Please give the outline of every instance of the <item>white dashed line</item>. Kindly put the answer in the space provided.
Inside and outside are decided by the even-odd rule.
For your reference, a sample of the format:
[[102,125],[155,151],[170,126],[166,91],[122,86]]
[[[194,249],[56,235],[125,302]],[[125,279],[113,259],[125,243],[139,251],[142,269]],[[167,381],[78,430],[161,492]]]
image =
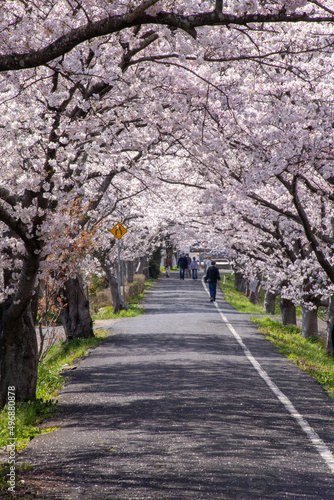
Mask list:
[[[333,474],[334,472],[334,457],[331,451],[305,419],[296,409],[287,396],[280,390],[267,373],[261,366],[261,365],[254,357],[237,332],[230,323],[215,301],[214,303],[216,308],[222,319],[239,344],[242,348],[247,358],[278,399],[285,407],[290,414],[298,423],[329,468]],[[209,296],[209,293],[203,281],[202,281],[204,288]]]

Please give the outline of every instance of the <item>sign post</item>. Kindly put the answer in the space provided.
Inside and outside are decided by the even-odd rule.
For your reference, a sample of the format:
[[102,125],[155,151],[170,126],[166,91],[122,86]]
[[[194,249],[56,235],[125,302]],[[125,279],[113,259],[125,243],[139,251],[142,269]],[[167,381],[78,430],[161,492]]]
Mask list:
[[[126,301],[122,299],[121,292],[121,268],[120,247],[120,241],[121,239],[127,231],[127,229],[119,223],[118,223],[109,231],[117,238],[118,242],[118,289],[119,299],[122,306],[127,310],[128,310],[128,308],[125,302]],[[125,295],[124,298],[125,300]]]

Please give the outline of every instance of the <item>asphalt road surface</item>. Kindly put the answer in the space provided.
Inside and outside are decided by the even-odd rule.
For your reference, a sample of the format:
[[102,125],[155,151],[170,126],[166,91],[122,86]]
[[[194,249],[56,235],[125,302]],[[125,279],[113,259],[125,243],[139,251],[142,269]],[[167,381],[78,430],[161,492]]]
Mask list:
[[146,314],[136,318],[128,318],[112,325],[115,333],[83,360],[70,377],[59,399],[61,411],[53,424],[59,427],[57,431],[35,438],[21,456],[22,462],[35,464],[30,481],[40,488],[40,498],[65,499],[160,500],[253,500],[334,500],[334,403],[316,382],[285,358],[259,333],[246,315],[237,312],[224,301],[219,291],[216,304],[210,303],[208,294],[201,280],[179,280],[177,273],[168,278],[163,277],[146,295],[144,303]]

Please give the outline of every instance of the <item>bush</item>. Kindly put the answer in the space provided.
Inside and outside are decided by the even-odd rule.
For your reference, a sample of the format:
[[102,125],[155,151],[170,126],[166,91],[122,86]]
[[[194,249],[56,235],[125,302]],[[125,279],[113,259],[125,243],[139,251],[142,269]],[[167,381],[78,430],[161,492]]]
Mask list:
[[160,272],[161,252],[161,248],[157,248],[159,249],[155,250],[151,257],[149,261],[149,277],[155,279],[159,278]]
[[94,310],[97,310],[103,307],[111,306],[112,304],[112,300],[111,293],[109,288],[107,288],[96,292],[96,294],[94,300],[92,301]]
[[[93,307],[94,313],[92,316],[94,320],[109,319],[138,315],[144,312],[139,308],[137,304],[142,298],[144,290],[151,285],[150,280],[146,281],[145,275],[141,274],[134,274],[134,283],[126,284],[125,291],[125,300],[129,307],[129,311],[122,311],[116,315],[113,313],[113,309],[110,291],[109,292],[109,301],[106,305],[102,305],[98,308],[97,305],[103,303],[102,300],[94,303]],[[105,295],[108,297],[108,294]]]
[[[91,300],[91,307],[95,314],[102,308],[108,308],[113,306],[111,293],[109,288],[103,288],[105,289],[95,291],[95,296]],[[133,283],[126,283],[125,288],[125,301],[127,302],[143,292],[145,287],[145,282],[146,278],[144,274],[135,274]],[[122,289],[123,292],[123,286]]]

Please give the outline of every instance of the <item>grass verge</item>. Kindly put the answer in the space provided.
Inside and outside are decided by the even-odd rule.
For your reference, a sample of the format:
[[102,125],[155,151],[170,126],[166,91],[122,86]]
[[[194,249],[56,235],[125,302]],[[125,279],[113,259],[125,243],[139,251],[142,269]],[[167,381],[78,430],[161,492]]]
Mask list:
[[[99,331],[94,338],[82,339],[76,339],[70,342],[66,341],[54,346],[43,360],[38,367],[38,374],[36,396],[36,401],[21,402],[17,402],[15,408],[15,427],[16,451],[21,451],[33,437],[42,433],[51,432],[54,428],[46,428],[41,426],[42,422],[51,416],[57,409],[57,399],[59,391],[64,387],[64,378],[63,374],[64,368],[73,365],[76,360],[85,356],[89,348],[96,347],[106,336],[105,332]],[[130,301],[129,307],[129,311],[124,310],[117,314],[113,314],[112,308],[102,308],[105,310],[98,319],[121,318],[125,316],[136,316],[141,314],[145,311],[139,305],[147,289],[151,288],[155,284],[157,280],[150,279],[145,282],[145,288],[143,292]],[[9,433],[7,409],[0,410],[0,452],[11,442]]]
[[[326,353],[326,349],[325,342],[318,337],[302,338],[300,328],[292,325],[284,326],[280,321],[276,321],[268,316],[258,317],[252,316],[251,320],[256,323],[260,332],[264,334],[269,341],[278,348],[279,351],[294,362],[299,368],[308,373],[325,389],[332,398],[334,398],[334,359]],[[220,284],[226,301],[230,303],[234,308],[240,312],[251,314],[259,314],[263,315],[263,309],[262,305],[253,305],[244,294],[234,288],[233,277],[228,275],[225,280],[225,284]]]
[[[37,435],[53,431],[55,428],[42,426],[41,423],[57,411],[57,400],[59,391],[63,388],[65,381],[63,374],[65,367],[69,367],[74,364],[76,360],[85,356],[89,348],[95,348],[107,336],[107,332],[99,331],[94,338],[84,339],[77,339],[60,343],[52,348],[47,355],[39,365],[36,396],[36,401],[18,402],[15,407],[15,433],[16,453],[24,449],[30,440]],[[25,497],[24,484],[19,486],[18,496],[8,491],[8,476],[10,469],[8,462],[8,453],[7,446],[12,443],[9,431],[7,409],[0,410],[0,457],[5,458],[5,463],[0,464],[0,498],[7,499],[20,499]],[[105,308],[97,319],[121,318],[127,316],[136,316],[146,312],[139,305],[147,289],[151,288],[158,280],[150,279],[145,282],[145,287],[143,292],[130,301],[128,311],[124,310],[117,314],[113,314],[112,308]],[[15,464],[16,477],[24,470],[31,467],[24,464]]]
[[144,291],[128,301],[127,305],[129,310],[122,309],[119,313],[113,314],[113,306],[107,306],[99,309],[98,313],[92,315],[92,320],[99,320],[114,319],[128,317],[132,317],[140,315],[146,311],[140,306],[140,302],[143,298],[146,291],[155,285],[157,281],[156,279],[149,279],[145,281],[144,287]]
[[[32,438],[39,434],[45,433],[54,430],[53,428],[43,428],[41,425],[44,420],[49,417],[55,412],[58,394],[59,390],[64,386],[64,378],[62,373],[65,366],[71,366],[78,359],[86,355],[87,349],[95,347],[105,338],[106,334],[100,331],[94,338],[82,339],[76,339],[69,342],[65,341],[53,347],[49,352],[43,361],[39,364],[38,371],[37,389],[35,401],[17,402],[15,406],[15,435],[16,451],[22,450]],[[4,449],[11,442],[9,433],[8,422],[7,408],[0,411],[0,448],[6,453]]]
[[268,317],[260,318],[251,316],[251,320],[256,323],[260,332],[263,333],[270,342],[277,347],[280,352],[290,359],[304,371],[308,373],[327,391],[332,398],[334,398],[334,359],[326,354],[325,342],[318,337],[302,338],[300,328],[291,325],[283,326],[281,322],[275,321]]
[[223,279],[221,279],[220,286],[223,292],[226,301],[232,305],[236,309],[240,312],[248,313],[253,314],[263,314],[263,307],[260,302],[260,304],[252,304],[246,296],[241,292],[234,288],[234,277],[230,274],[225,274],[225,283],[223,283]]

